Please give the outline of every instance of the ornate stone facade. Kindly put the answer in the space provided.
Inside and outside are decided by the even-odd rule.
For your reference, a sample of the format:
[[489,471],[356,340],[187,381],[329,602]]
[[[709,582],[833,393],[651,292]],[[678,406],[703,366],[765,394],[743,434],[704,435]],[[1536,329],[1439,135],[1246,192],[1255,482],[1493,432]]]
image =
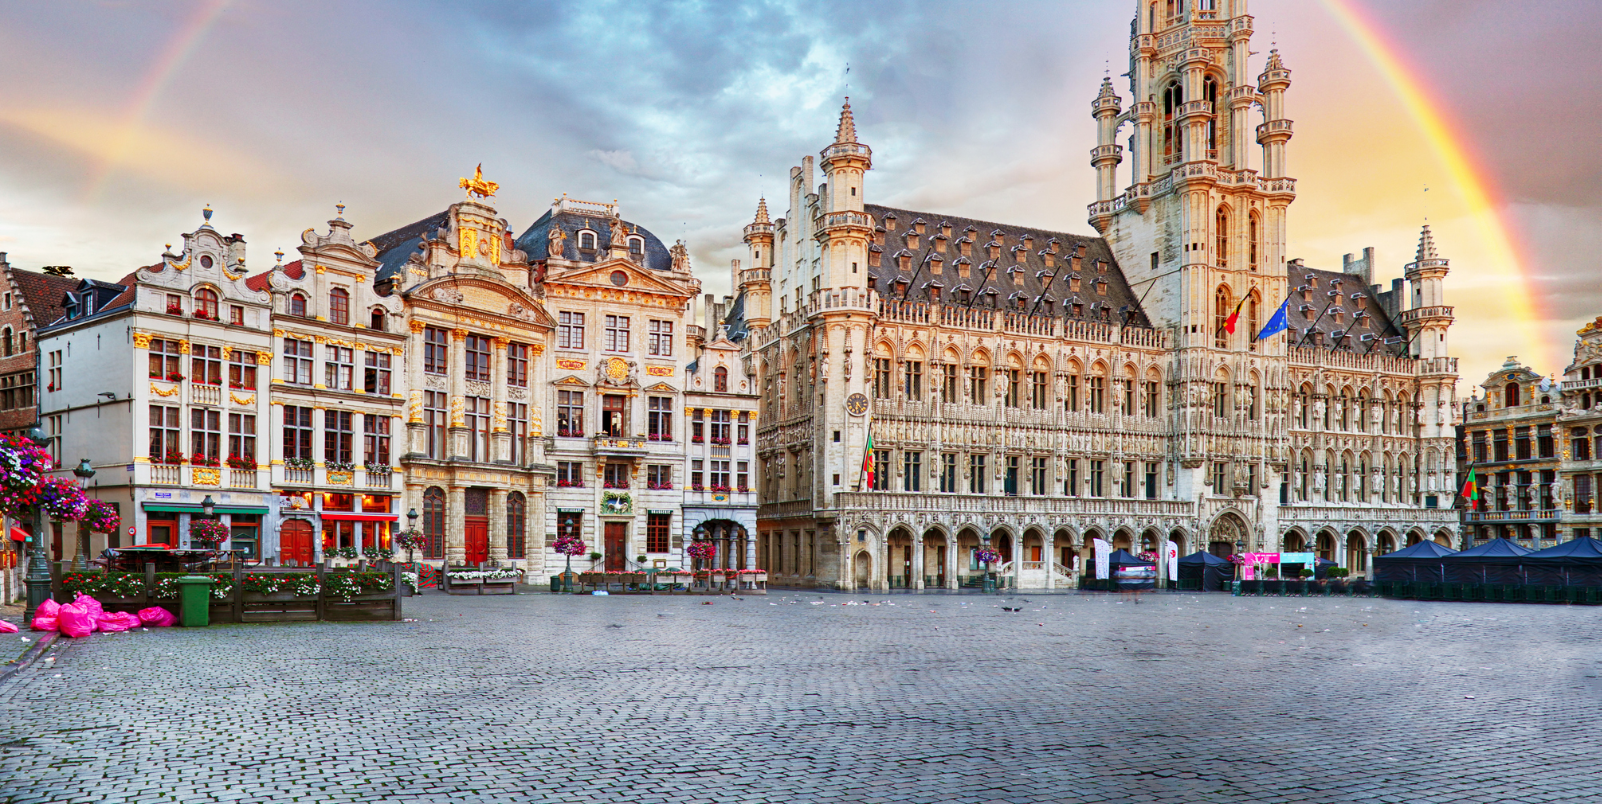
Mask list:
[[[741,274],[748,315],[768,316],[770,285],[778,308],[772,327],[748,341],[763,399],[760,439],[759,559],[780,583],[841,587],[962,586],[979,576],[973,550],[987,542],[1001,551],[1003,579],[1024,588],[1073,585],[1095,537],[1141,552],[1176,542],[1179,550],[1313,549],[1361,571],[1374,551],[1395,549],[1411,538],[1453,538],[1451,447],[1455,361],[1444,353],[1452,312],[1441,291],[1448,268],[1425,232],[1417,258],[1387,292],[1372,283],[1372,254],[1326,272],[1286,259],[1285,218],[1296,188],[1285,172],[1285,147],[1292,134],[1281,100],[1292,76],[1275,51],[1255,78],[1247,64],[1252,21],[1235,1],[1158,20],[1140,9],[1131,44],[1133,105],[1126,110],[1107,79],[1092,104],[1100,142],[1092,155],[1099,194],[1089,213],[1098,237],[866,204],[863,180],[872,152],[858,141],[850,106],[843,108],[835,140],[819,154],[825,180],[815,191],[811,156],[791,171],[788,216],[769,225],[764,209],[746,232],[753,267]],[[1133,128],[1132,184],[1116,197],[1117,133]],[[1286,299],[1290,331],[1255,338]],[[1247,117],[1256,106],[1266,119],[1255,128]],[[865,457],[872,433],[873,481]]]

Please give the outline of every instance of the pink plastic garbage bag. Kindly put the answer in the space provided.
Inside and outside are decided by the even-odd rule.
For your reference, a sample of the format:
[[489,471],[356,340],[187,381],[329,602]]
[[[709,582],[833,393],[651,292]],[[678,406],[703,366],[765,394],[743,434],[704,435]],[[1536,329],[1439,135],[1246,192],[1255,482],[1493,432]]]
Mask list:
[[47,599],[36,609],[35,613],[36,617],[45,617],[54,618],[58,616],[58,612],[61,604],[51,599]]
[[95,598],[79,593],[73,603],[79,606],[85,610],[90,616],[92,622],[98,622],[98,619],[105,613],[102,604]]
[[58,621],[56,617],[52,617],[36,616],[30,624],[31,630],[48,632],[59,630]]
[[59,611],[57,618],[61,633],[66,636],[74,638],[81,638],[90,635],[94,629],[94,623],[90,614],[82,607],[75,603],[62,606]]
[[149,627],[167,627],[174,626],[177,621],[176,616],[163,607],[156,606],[140,610],[137,615],[142,624]]
[[142,623],[138,616],[130,613],[122,612],[104,613],[96,618],[97,629],[103,632],[122,632],[138,626]]
[[15,624],[8,621],[0,620],[0,633],[18,633],[19,627]]

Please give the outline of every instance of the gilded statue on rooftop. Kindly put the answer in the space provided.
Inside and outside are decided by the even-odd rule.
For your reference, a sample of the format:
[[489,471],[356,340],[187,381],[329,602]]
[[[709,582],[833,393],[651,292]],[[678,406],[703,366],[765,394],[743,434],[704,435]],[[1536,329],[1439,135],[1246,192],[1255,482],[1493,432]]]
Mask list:
[[476,166],[475,175],[472,179],[464,178],[459,179],[459,187],[465,189],[470,198],[476,197],[480,199],[495,195],[499,188],[499,183],[483,180],[482,163]]

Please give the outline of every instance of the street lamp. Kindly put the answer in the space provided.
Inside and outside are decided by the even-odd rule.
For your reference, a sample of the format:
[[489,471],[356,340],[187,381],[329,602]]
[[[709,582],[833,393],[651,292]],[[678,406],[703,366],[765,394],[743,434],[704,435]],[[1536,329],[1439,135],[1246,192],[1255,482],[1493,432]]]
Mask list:
[[[73,571],[86,571],[88,567],[87,554],[90,548],[89,529],[80,521],[78,528],[78,546],[77,553],[72,563]],[[83,458],[78,466],[73,469],[73,474],[78,478],[81,489],[87,489],[89,481],[96,473],[88,458]]]
[[201,505],[204,518],[209,520],[215,518],[215,504],[213,498],[208,494],[203,499]]
[[1246,545],[1242,538],[1238,538],[1235,543],[1236,554],[1239,556],[1238,569],[1239,581],[1245,574],[1246,561],[1244,552]]
[[[27,604],[24,616],[24,622],[31,622],[38,607],[50,597],[51,578],[46,555],[43,546],[43,538],[46,522],[46,511],[42,504],[36,506],[35,529],[32,538],[32,550],[25,579]],[[35,445],[45,449],[52,441],[39,426],[34,426],[27,431],[27,438]]]
[[408,564],[413,564],[413,545],[416,534],[416,524],[420,515],[416,508],[410,508],[406,515],[408,522]]

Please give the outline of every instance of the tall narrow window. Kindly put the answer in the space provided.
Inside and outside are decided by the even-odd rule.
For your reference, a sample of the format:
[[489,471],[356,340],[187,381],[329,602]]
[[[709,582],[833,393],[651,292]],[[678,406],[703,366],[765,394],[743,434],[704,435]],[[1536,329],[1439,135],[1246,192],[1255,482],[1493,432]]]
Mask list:
[[940,479],[940,492],[945,493],[956,493],[957,489],[956,478],[957,453],[945,453],[941,456]]
[[890,399],[892,394],[892,383],[891,362],[890,358],[873,358],[873,394],[876,399]]
[[306,317],[307,313],[307,299],[305,295],[298,293],[292,293],[289,299],[288,306],[289,315],[299,317]]
[[254,468],[256,459],[255,451],[256,417],[249,414],[229,413],[229,457],[231,461],[241,464],[241,468]]
[[509,386],[518,387],[528,387],[529,348],[527,344],[517,343],[509,343],[507,349],[507,382]]
[[283,451],[284,459],[298,464],[295,468],[310,468],[315,456],[313,452],[313,408],[289,405],[284,407]]
[[1214,340],[1216,348],[1225,349],[1228,343],[1228,334],[1225,329],[1226,322],[1230,314],[1231,300],[1230,291],[1223,285],[1217,289],[1215,296],[1215,333]]
[[509,403],[507,405],[507,423],[510,436],[511,459],[514,464],[520,466],[527,465],[531,459],[529,453],[528,441],[529,431],[528,403]]
[[729,391],[728,375],[728,371],[726,367],[720,366],[715,368],[714,375],[713,391],[722,393]]
[[559,390],[558,395],[558,435],[564,437],[582,437],[584,433],[584,399],[582,391],[573,391]]
[[151,405],[149,411],[149,427],[150,431],[149,454],[150,460],[157,463],[178,464],[182,459],[180,444],[180,408],[175,406]]
[[[192,358],[190,380],[194,383],[213,385],[222,385],[222,371],[221,348],[216,346],[192,345],[191,350]],[[56,382],[56,389],[61,390],[61,384]]]
[[558,313],[558,348],[571,349],[585,349],[585,322],[583,313],[563,311]]
[[629,331],[630,319],[626,316],[606,315],[604,322],[605,326],[604,335],[604,347],[607,351],[626,352],[630,349]]
[[1205,129],[1205,146],[1208,151],[1207,158],[1213,160],[1218,158],[1219,135],[1218,124],[1220,117],[1218,113],[1218,82],[1213,76],[1206,76],[1204,80],[1204,95],[1203,100],[1207,101],[1209,113]]
[[1257,343],[1256,338],[1260,328],[1259,319],[1259,298],[1256,292],[1250,294],[1246,304],[1247,318],[1246,335],[1249,341],[1249,351],[1257,351]]
[[655,356],[673,356],[673,322],[662,320],[649,320],[648,354]]
[[982,405],[987,404],[987,391],[988,387],[987,368],[983,366],[971,366],[969,370],[970,400],[971,404]]
[[325,345],[325,388],[332,390],[352,390],[354,368],[353,359],[353,350],[348,347]]
[[648,440],[657,441],[673,441],[672,428],[672,397],[660,396],[648,397],[648,425],[647,432]]
[[195,307],[194,314],[196,318],[203,318],[215,321],[219,319],[219,302],[217,293],[209,289],[200,289],[195,296]]
[[909,360],[904,363],[903,393],[906,399],[912,402],[922,401],[923,396],[922,383],[922,362]]
[[973,494],[985,494],[987,485],[986,468],[986,454],[970,454],[969,491]]
[[390,417],[367,413],[364,417],[364,461],[367,466],[384,469],[390,467],[390,428],[391,422]]
[[428,457],[443,461],[447,456],[447,405],[448,395],[441,391],[424,391],[424,414],[427,437],[426,449]]
[[151,339],[148,351],[149,373],[150,378],[176,381],[182,379],[180,344],[175,340]]
[[444,491],[437,487],[430,487],[424,492],[422,526],[425,543],[423,552],[426,559],[437,559],[444,557],[445,526],[446,520],[446,496]]
[[449,349],[448,332],[442,328],[432,327],[424,327],[424,349],[423,360],[425,373],[441,375],[447,373]]
[[922,452],[908,451],[903,453],[903,490],[909,492],[918,492],[922,490],[921,482],[922,478]]
[[391,392],[391,355],[370,350],[364,353],[364,365],[363,388],[366,393],[388,396]]
[[953,404],[958,402],[957,369],[956,364],[942,363],[941,398],[944,404]]
[[465,353],[464,378],[473,381],[489,382],[491,378],[491,342],[487,336],[469,334],[465,339],[464,355]]
[[1228,235],[1228,212],[1223,205],[1217,210],[1215,218],[1215,234],[1216,238],[1215,253],[1217,267],[1223,268],[1227,267]]
[[522,493],[514,491],[508,494],[506,501],[507,525],[507,558],[512,559],[525,559],[526,543],[526,500]]
[[1019,369],[1008,369],[1004,377],[1006,383],[1004,392],[1005,396],[1005,404],[1009,407],[1019,408],[1021,401],[1021,373]]
[[1179,161],[1182,152],[1181,133],[1177,125],[1176,119],[1183,101],[1182,87],[1178,83],[1171,85],[1163,91],[1162,110],[1162,152],[1163,164],[1167,165]]
[[249,351],[235,350],[230,354],[229,371],[229,384],[231,389],[252,390],[257,389],[257,358],[255,352]]
[[470,451],[469,460],[488,463],[492,458],[490,452],[490,402],[488,398],[469,396],[465,398],[465,423],[470,430],[469,445]]
[[1088,411],[1095,414],[1102,414],[1106,412],[1104,395],[1105,391],[1105,379],[1100,376],[1088,376],[1087,381]]
[[1259,258],[1259,221],[1257,213],[1250,213],[1248,223],[1248,261],[1250,271],[1257,271]]
[[1037,371],[1031,373],[1031,396],[1032,408],[1039,410],[1045,410],[1047,406],[1048,394],[1048,382],[1049,374],[1045,371]]
[[342,288],[335,288],[330,291],[329,300],[329,319],[331,323],[341,325],[349,325],[350,297],[349,292]]
[[192,461],[201,465],[217,466],[219,462],[221,443],[221,414],[218,410],[192,409],[191,435],[192,439]]
[[325,410],[324,415],[324,459],[326,463],[348,465],[353,464],[353,438],[352,413],[348,411],[339,411]]

